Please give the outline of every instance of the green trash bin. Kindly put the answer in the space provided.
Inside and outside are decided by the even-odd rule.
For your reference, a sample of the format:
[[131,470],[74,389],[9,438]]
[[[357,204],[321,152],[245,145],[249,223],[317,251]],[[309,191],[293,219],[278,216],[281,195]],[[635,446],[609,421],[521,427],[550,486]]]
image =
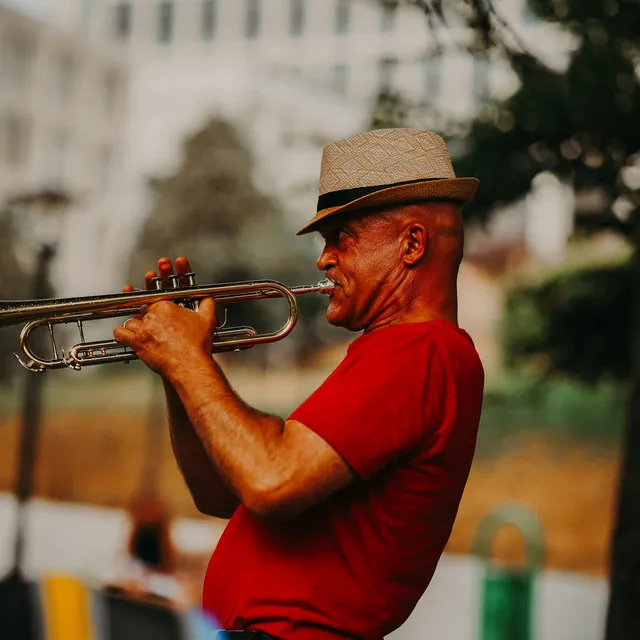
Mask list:
[[[472,553],[483,559],[484,567],[481,589],[481,603],[479,640],[535,640],[534,625],[535,583],[537,573],[544,564],[545,551],[543,529],[537,514],[525,505],[518,503],[504,503],[486,515],[478,527],[472,545]],[[497,562],[492,557],[492,541],[497,531],[504,526],[514,526],[519,530],[524,539],[526,551],[526,561],[523,567],[508,567]]]

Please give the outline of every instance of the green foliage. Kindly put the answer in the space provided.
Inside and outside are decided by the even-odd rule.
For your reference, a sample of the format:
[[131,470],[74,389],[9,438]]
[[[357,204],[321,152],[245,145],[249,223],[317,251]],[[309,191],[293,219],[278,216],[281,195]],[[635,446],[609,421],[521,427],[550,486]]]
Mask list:
[[[225,121],[213,120],[185,142],[182,163],[175,175],[154,181],[155,205],[145,224],[131,266],[131,282],[140,283],[145,272],[154,268],[159,257],[187,256],[201,283],[223,283],[260,279],[279,280],[290,286],[316,281],[320,278],[312,254],[311,239],[307,236],[296,238],[294,229],[288,225],[277,203],[258,189],[253,178],[253,158],[235,129]],[[229,305],[228,326],[251,325],[260,330],[269,330],[279,326],[285,316],[285,305],[276,301]],[[315,313],[321,313],[323,306],[307,301],[293,338],[301,351],[304,343],[317,344],[317,337],[314,328]],[[250,351],[249,358],[264,357],[265,348]],[[303,317],[304,310],[313,312]]]
[[[637,2],[603,2],[599,0],[530,0],[530,7],[540,18],[553,22],[573,35],[577,43],[565,72],[559,73],[547,68],[526,54],[511,54],[510,60],[521,81],[520,89],[506,100],[487,107],[473,122],[470,134],[465,140],[465,149],[454,164],[459,175],[475,175],[481,180],[477,198],[466,210],[468,216],[486,216],[498,203],[511,202],[526,194],[533,177],[541,171],[549,171],[569,182],[579,191],[598,187],[603,197],[599,211],[579,216],[579,222],[587,229],[612,228],[628,234],[638,213],[640,201],[622,179],[622,170],[633,162],[640,149],[640,120],[637,115],[640,98],[640,88],[634,69],[640,53],[640,13]],[[612,214],[612,207],[617,198],[627,198],[632,204],[631,220],[625,223]]]
[[[14,252],[15,230],[13,226],[10,213],[0,211],[0,300],[25,298],[25,285],[30,283],[28,277],[21,267]],[[17,351],[20,328],[11,327],[0,330],[0,385],[7,383],[12,375],[16,370],[16,364],[12,354]]]
[[625,426],[626,398],[627,392],[624,385],[607,382],[602,382],[596,385],[588,385],[574,380],[560,379],[542,381],[530,378],[513,376],[504,386],[490,388],[485,391],[478,443],[478,450],[481,455],[491,455],[499,451],[498,442],[520,432],[548,434],[554,436],[617,446]]
[[155,204],[145,224],[137,251],[132,261],[132,276],[137,279],[161,256],[188,255],[203,277],[216,279],[234,271],[243,271],[246,275],[277,265],[280,271],[295,270],[298,256],[293,251],[285,251],[287,230],[277,204],[256,187],[253,177],[253,158],[232,126],[220,120],[213,120],[185,142],[182,163],[175,175],[153,181]]
[[384,89],[377,95],[368,129],[382,129],[406,126],[406,122],[409,109],[408,103],[399,93]]
[[632,301],[631,270],[630,263],[602,266],[593,266],[560,273],[536,283],[514,285],[508,292],[501,329],[501,338],[506,364],[511,367],[533,368],[541,376],[570,376],[589,383],[595,383],[602,379],[629,380],[630,369]]

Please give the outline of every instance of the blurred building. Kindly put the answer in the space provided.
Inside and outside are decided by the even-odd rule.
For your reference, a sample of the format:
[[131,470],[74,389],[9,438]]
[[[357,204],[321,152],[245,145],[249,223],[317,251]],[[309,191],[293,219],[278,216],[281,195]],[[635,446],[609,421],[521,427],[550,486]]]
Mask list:
[[82,290],[95,284],[93,267],[109,254],[109,221],[118,205],[125,135],[127,71],[122,55],[107,45],[93,43],[76,29],[66,30],[0,4],[0,204],[12,197],[51,189],[66,191],[75,203],[64,224],[60,268],[74,275],[64,280],[68,288]]
[[[256,157],[256,178],[260,186],[281,201],[295,227],[308,218],[315,209],[319,163],[323,144],[368,127],[375,101],[381,91],[397,92],[410,107],[409,124],[456,132],[463,139],[466,123],[493,97],[504,97],[514,90],[517,82],[507,63],[496,56],[472,55],[473,41],[453,16],[446,27],[430,25],[422,12],[408,3],[375,0],[61,0],[6,0],[58,27],[65,36],[46,35],[46,42],[65,42],[84,63],[76,68],[86,83],[83,95],[65,98],[86,107],[76,116],[72,108],[58,109],[59,117],[70,119],[73,128],[53,127],[52,99],[59,104],[73,66],[42,50],[40,59],[57,68],[38,80],[41,91],[51,90],[51,98],[26,103],[25,112],[41,133],[17,134],[37,136],[50,159],[30,166],[65,172],[94,196],[109,190],[109,163],[121,156],[117,200],[98,198],[107,210],[94,216],[90,231],[76,234],[90,254],[81,275],[76,273],[79,257],[75,248],[66,253],[65,282],[78,293],[115,289],[123,282],[129,253],[151,204],[148,180],[177,170],[185,137],[201,128],[211,116],[220,116],[236,124]],[[540,180],[528,199],[493,218],[490,227],[470,234],[467,249],[468,260],[460,279],[461,322],[498,357],[495,335],[501,308],[503,275],[525,258],[547,262],[562,261],[572,228],[572,195],[552,180]],[[527,12],[525,0],[505,0],[495,5],[514,32],[509,36],[552,65],[562,66],[570,47],[554,27],[534,21]],[[36,32],[49,33],[52,29],[4,10]],[[108,59],[115,66],[109,82],[101,65]],[[54,153],[72,155],[62,163]],[[25,176],[36,170],[22,168]]]
[[[132,246],[140,224],[149,209],[148,178],[175,170],[180,159],[182,140],[216,114],[232,120],[240,129],[258,159],[256,177],[262,187],[280,199],[290,213],[294,226],[306,219],[315,207],[321,147],[329,141],[367,127],[375,99],[382,89],[399,92],[418,115],[417,125],[442,128],[443,121],[465,123],[490,97],[503,96],[515,89],[515,79],[504,60],[470,53],[471,39],[452,19],[446,28],[430,26],[422,11],[407,4],[378,0],[140,0],[10,0],[26,9],[34,10],[67,29],[75,29],[91,41],[118,48],[126,58],[130,80],[127,107],[124,200],[113,227],[121,240],[120,251]],[[554,64],[562,64],[563,43],[552,27],[534,22],[526,10],[524,0],[499,3],[499,10],[530,49]],[[550,241],[553,246],[564,243],[564,221],[557,226],[525,225],[535,247],[547,245],[544,235],[556,234]]]

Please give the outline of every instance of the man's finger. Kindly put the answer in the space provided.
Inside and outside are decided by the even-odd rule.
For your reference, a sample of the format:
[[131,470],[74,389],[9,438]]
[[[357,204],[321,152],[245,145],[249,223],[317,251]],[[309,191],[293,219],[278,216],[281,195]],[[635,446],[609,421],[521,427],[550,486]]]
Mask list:
[[153,281],[157,276],[156,272],[152,270],[146,272],[145,277],[145,289],[148,290],[154,290],[156,289],[155,285]]
[[127,347],[134,348],[135,340],[135,334],[129,329],[122,326],[117,326],[113,332],[114,339],[122,345]]
[[142,320],[138,317],[128,319],[121,325],[115,328],[113,334],[115,339],[123,345],[133,348],[135,342],[136,334],[135,332],[142,326]]
[[185,256],[181,256],[176,258],[175,264],[176,266],[176,270],[180,278],[179,282],[181,287],[189,286],[189,281],[184,275],[192,271],[189,261]]
[[135,318],[130,318],[125,320],[121,326],[125,329],[134,333],[142,326],[142,320]]
[[214,323],[216,318],[215,305],[214,299],[211,297],[201,299],[198,309],[198,314],[202,315],[206,318],[209,323]]
[[160,276],[162,279],[163,289],[172,288],[172,285],[170,283],[169,276],[174,274],[174,270],[173,265],[170,259],[166,257],[162,257],[158,262],[158,268]]

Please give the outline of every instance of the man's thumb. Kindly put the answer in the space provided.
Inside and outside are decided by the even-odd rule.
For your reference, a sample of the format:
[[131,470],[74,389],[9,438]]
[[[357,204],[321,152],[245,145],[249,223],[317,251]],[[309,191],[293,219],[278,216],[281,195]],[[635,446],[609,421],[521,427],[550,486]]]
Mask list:
[[198,313],[204,315],[209,322],[215,322],[215,304],[212,296],[199,300]]

